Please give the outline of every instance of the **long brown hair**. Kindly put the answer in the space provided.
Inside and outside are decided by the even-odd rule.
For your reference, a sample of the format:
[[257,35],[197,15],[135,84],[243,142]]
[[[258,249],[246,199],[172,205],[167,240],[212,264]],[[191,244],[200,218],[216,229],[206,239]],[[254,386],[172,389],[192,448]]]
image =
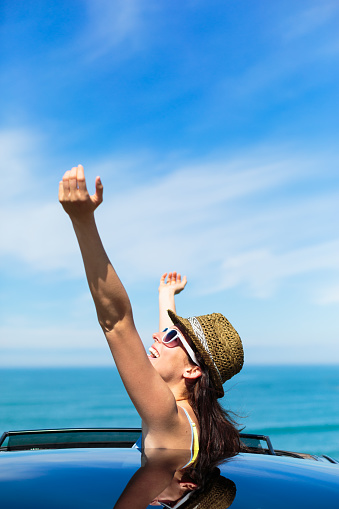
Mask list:
[[208,370],[200,354],[196,350],[196,356],[202,371],[201,376],[192,383],[187,384],[187,388],[189,395],[189,402],[198,419],[200,428],[199,451],[203,452],[200,456],[198,463],[200,469],[204,470],[207,466],[210,468],[215,466],[221,461],[226,458],[232,457],[240,452],[240,439],[238,426],[234,418],[234,414],[225,410],[220,404]]

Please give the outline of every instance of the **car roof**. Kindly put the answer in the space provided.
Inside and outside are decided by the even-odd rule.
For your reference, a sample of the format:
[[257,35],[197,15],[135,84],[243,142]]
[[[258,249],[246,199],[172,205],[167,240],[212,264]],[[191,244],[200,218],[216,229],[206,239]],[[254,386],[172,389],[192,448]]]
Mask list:
[[[68,448],[62,449],[19,451],[1,451],[0,456],[0,505],[6,509],[27,508],[76,508],[113,508],[122,491],[134,473],[141,467],[141,454],[137,449],[127,448]],[[219,466],[222,476],[234,482],[236,487],[236,496],[231,509],[252,508],[290,508],[335,507],[339,499],[339,465],[298,458],[242,453],[225,461]]]

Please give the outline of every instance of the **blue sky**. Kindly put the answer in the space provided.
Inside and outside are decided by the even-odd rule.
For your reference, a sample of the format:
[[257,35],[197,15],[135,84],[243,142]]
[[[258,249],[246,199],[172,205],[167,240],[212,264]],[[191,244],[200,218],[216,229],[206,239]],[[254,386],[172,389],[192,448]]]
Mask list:
[[178,313],[187,316],[217,311],[225,314],[243,338],[247,363],[339,363],[339,150],[338,146],[339,52],[339,4],[335,1],[272,1],[219,0],[178,2],[127,0],[29,1],[16,3],[3,0],[1,17],[0,132],[2,193],[1,206],[0,366],[71,365],[110,365],[111,358],[97,322],[70,222],[57,201],[58,182],[64,172],[79,163],[83,163],[91,192],[96,174],[101,176],[104,186],[104,202],[96,216],[106,249],[130,295],[138,328],[147,347],[157,326],[157,286],[162,271],[177,270],[188,276],[188,286],[178,298]]

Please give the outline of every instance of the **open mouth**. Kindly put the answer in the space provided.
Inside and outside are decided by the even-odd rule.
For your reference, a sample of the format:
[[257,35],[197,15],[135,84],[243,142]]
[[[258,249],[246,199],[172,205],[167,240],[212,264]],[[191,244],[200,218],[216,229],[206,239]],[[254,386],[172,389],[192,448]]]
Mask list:
[[160,356],[159,352],[153,347],[151,346],[149,349],[150,354],[148,356],[151,358],[159,358]]

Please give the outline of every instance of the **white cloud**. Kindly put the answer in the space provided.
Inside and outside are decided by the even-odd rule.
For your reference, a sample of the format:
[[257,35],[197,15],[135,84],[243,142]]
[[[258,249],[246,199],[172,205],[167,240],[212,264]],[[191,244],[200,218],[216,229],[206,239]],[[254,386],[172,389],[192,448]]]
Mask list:
[[321,287],[318,290],[315,296],[315,300],[318,304],[323,305],[334,304],[338,304],[339,302],[339,281],[338,283]]
[[84,54],[87,61],[91,61],[106,55],[119,47],[119,53],[114,54],[115,59],[127,54],[131,51],[138,51],[143,44],[143,39],[146,35],[144,28],[145,21],[147,21],[145,14],[152,7],[146,3],[139,0],[117,0],[113,2],[109,0],[86,0],[87,10],[87,23],[77,42],[78,49]]
[[[63,316],[48,325],[41,325],[36,317],[14,316],[9,316],[6,321],[16,326],[0,325],[0,367],[28,365],[32,366],[75,365],[103,365],[114,366],[115,363],[104,335],[99,325],[94,319],[95,314],[93,311],[93,320],[94,326],[88,326],[85,315],[88,309],[76,310],[73,315],[71,324],[64,320]],[[151,331],[142,327],[139,331],[146,348],[150,345]],[[94,307],[91,301],[89,308]]]
[[[267,297],[273,294],[282,282],[306,273],[311,276],[322,271],[335,276],[339,275],[339,243],[335,220],[338,216],[339,201],[338,193],[327,188],[320,193],[316,189],[318,182],[330,175],[336,162],[334,157],[326,160],[323,154],[308,154],[307,158],[287,153],[285,148],[268,154],[254,152],[245,157],[221,157],[203,161],[177,164],[171,171],[164,167],[160,176],[149,178],[147,182],[133,181],[132,158],[119,157],[105,158],[92,169],[90,179],[94,180],[94,172],[104,172],[105,199],[97,214],[99,227],[108,253],[127,283],[132,284],[147,280],[169,268],[178,268],[195,280],[203,270],[208,285],[203,288],[206,294],[232,287],[241,287],[246,294],[257,297]],[[0,255],[20,262],[27,270],[36,273],[59,271],[66,278],[84,277],[80,255],[70,222],[57,200],[57,184],[60,177],[55,179],[55,197],[53,201],[26,192],[25,185],[33,189],[42,185],[31,163],[40,147],[31,143],[31,137],[22,133],[7,133],[8,144],[5,167],[13,165],[18,169],[19,183],[15,183],[16,176],[7,176],[9,189],[15,188],[16,193],[9,194],[0,211],[5,220],[0,225],[1,244]],[[314,189],[303,196],[303,188],[305,184]],[[155,167],[157,162],[153,160],[148,162]],[[126,182],[131,180],[131,187],[126,186]]]
[[[260,166],[248,160],[241,160],[231,162],[223,161],[183,166],[162,178],[107,200],[100,224],[109,252],[115,253],[116,260],[130,264],[140,276],[151,275],[156,270],[161,271],[164,266],[190,266],[190,271],[196,265],[207,264],[216,257],[210,246],[222,244],[223,248],[228,235],[243,219],[243,211],[238,218],[233,217],[233,206],[239,212],[241,201],[272,189],[294,178],[293,169],[287,170],[283,162],[267,164]],[[220,235],[220,242],[215,235]]]
[[19,367],[28,366],[32,367],[73,366],[114,366],[114,362],[108,348],[58,348],[44,348],[43,343],[39,348],[25,347],[19,349],[11,348],[0,349],[0,366],[5,368],[12,367]]
[[[58,190],[58,183],[62,176],[62,172],[55,175],[54,184],[54,190],[45,187],[51,183],[49,172],[55,171],[48,160],[44,155],[45,149],[43,136],[36,132],[22,128],[18,129],[3,128],[0,132],[0,148],[2,156],[0,164],[0,171],[3,191],[0,206],[0,212],[2,219],[0,223],[0,256],[6,257],[6,263],[19,261],[24,263],[28,270],[35,272],[61,270],[69,277],[78,277],[83,275],[83,269],[80,263],[80,255],[68,217],[64,214],[57,198]],[[119,175],[131,169],[134,160],[130,157],[118,157],[109,161],[103,160],[95,168],[99,173],[107,171],[110,164],[110,176],[116,178],[119,182]],[[53,200],[49,199],[52,194]]]
[[248,286],[251,294],[257,297],[267,297],[271,296],[278,285],[289,278],[305,274],[311,274],[318,271],[326,271],[339,274],[339,240],[331,242],[325,243],[293,250],[283,253],[276,253],[266,250],[257,250],[250,252],[240,253],[225,260],[222,268],[223,276],[219,288],[222,289],[234,287],[244,283]]
[[50,327],[42,326],[24,326],[20,324],[15,327],[0,327],[0,348],[23,349],[28,348],[38,349],[42,347],[46,350],[53,349],[71,349],[73,348],[86,349],[108,348],[104,336],[99,327],[91,329],[79,327],[61,326],[54,325]]
[[80,275],[80,268],[71,260],[75,258],[79,262],[77,247],[71,232],[69,221],[61,215],[60,205],[56,203],[25,203],[27,204],[3,208],[0,212],[3,216],[6,214],[8,218],[0,225],[0,234],[3,241],[0,250],[0,254],[24,262],[27,267],[35,272],[63,269],[67,271],[70,265],[74,275]]
[[312,345],[306,344],[300,344],[294,340],[294,344],[289,345],[283,344],[269,344],[269,342],[264,346],[258,345],[246,347],[245,358],[246,365],[252,364],[267,365],[277,364],[290,365],[302,365],[313,364],[317,365],[322,364],[337,364],[339,361],[339,350],[336,344],[330,350],[326,344],[326,348],[319,348],[319,342]]
[[313,6],[309,6],[298,13],[294,12],[293,17],[288,18],[284,23],[284,32],[287,39],[292,39],[308,35],[332,21],[335,16],[339,13],[339,9],[338,2],[334,0],[322,0]]
[[40,163],[39,151],[42,137],[36,133],[23,129],[0,129],[0,149],[1,153],[0,170],[2,189],[2,202],[8,203],[12,199],[24,193],[29,194],[33,186],[32,177],[34,170]]
[[[277,295],[286,282],[298,280],[307,301],[323,306],[336,305],[339,301],[339,238],[337,227],[339,212],[339,195],[333,182],[337,182],[336,156],[308,152],[307,158],[287,148],[268,151],[253,151],[246,156],[218,157],[198,161],[178,162],[170,169],[162,163],[161,172],[157,171],[159,163],[147,153],[140,157],[149,170],[147,181],[136,176],[140,163],[139,157],[111,156],[91,165],[88,186],[92,189],[95,174],[101,174],[105,187],[105,199],[97,214],[97,220],[107,251],[123,280],[133,292],[142,284],[147,284],[165,270],[176,268],[188,275],[196,299],[232,288],[240,288],[243,295],[258,299]],[[14,166],[18,170],[6,176],[8,188],[14,190],[3,199],[0,212],[5,221],[0,224],[0,256],[6,257],[6,271],[16,270],[18,263],[30,274],[62,275],[67,293],[61,297],[69,311],[65,323],[38,322],[36,317],[17,316],[17,309],[3,318],[0,333],[3,365],[28,364],[60,364],[66,354],[65,364],[89,364],[93,350],[93,363],[103,364],[112,362],[105,340],[96,322],[94,308],[88,293],[69,298],[67,294],[68,279],[85,278],[80,255],[70,222],[57,200],[58,174],[55,178],[54,199],[39,172],[45,168],[41,140],[23,131],[2,132],[3,145],[7,150],[3,168]],[[149,338],[150,334],[140,314],[142,337]],[[23,353],[28,347],[37,353],[29,358]],[[266,344],[271,340],[267,331],[261,340]],[[68,321],[82,325],[69,327]],[[281,345],[285,338],[277,338],[277,342]],[[204,280],[204,288],[200,284],[201,274]]]
[[[31,270],[37,271],[60,267],[64,268],[67,259],[75,253],[76,249],[69,233],[69,242],[67,242],[67,231],[64,218],[59,214],[57,200],[50,202],[45,196],[50,195],[50,191],[44,188],[45,175],[41,178],[42,172],[46,168],[50,168],[50,164],[44,160],[43,151],[43,137],[37,133],[23,129],[1,129],[0,134],[0,147],[2,154],[0,170],[3,189],[0,211],[2,219],[0,226],[0,236],[2,240],[0,247],[0,255],[17,260],[23,261]],[[55,196],[57,198],[57,181]]]
[[[234,166],[227,161],[201,166],[184,167],[151,185],[135,189],[131,194],[119,196],[105,203],[103,215],[100,221],[108,251],[121,267],[129,267],[134,280],[152,276],[156,272],[161,273],[165,267],[180,267],[183,272],[188,272],[193,280],[202,270],[210,284],[204,291],[211,292],[241,285],[248,294],[258,297],[269,297],[282,281],[305,273],[312,274],[318,271],[339,272],[338,253],[339,247],[334,218],[338,209],[338,193],[310,196],[284,201],[283,188],[310,181],[313,170],[311,164],[309,172],[305,171],[306,164],[302,160],[286,158],[279,162],[260,166],[249,160]],[[278,203],[272,201],[272,196],[276,196]]]

